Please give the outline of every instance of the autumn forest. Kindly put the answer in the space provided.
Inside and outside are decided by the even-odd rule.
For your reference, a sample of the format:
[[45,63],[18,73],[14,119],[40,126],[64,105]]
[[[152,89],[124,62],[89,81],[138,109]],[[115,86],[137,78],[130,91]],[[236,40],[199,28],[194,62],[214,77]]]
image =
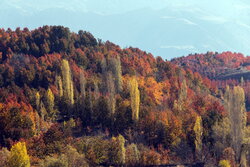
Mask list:
[[14,30],[8,29],[0,29],[0,166],[7,167],[28,167],[32,166],[51,167],[121,166],[183,165],[190,166],[248,167],[250,163],[250,156],[248,152],[250,148],[250,114],[246,111],[250,110],[250,83],[247,76],[250,72],[250,58],[233,52],[197,54],[173,59],[168,61],[136,48],[129,47],[123,49],[114,43],[97,39],[90,33],[82,30],[77,33],[71,32],[68,28],[60,26],[44,26],[33,30],[27,28]]

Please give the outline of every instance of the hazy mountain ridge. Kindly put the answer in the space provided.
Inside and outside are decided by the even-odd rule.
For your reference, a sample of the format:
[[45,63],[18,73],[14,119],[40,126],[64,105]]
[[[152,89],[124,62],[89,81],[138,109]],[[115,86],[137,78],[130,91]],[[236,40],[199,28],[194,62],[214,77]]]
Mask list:
[[[27,27],[32,29],[44,25],[65,25],[75,31],[82,29],[92,32],[95,36],[104,40],[109,40],[118,44],[122,47],[127,47],[131,46],[138,47],[152,53],[157,56],[161,56],[165,58],[171,58],[186,55],[190,53],[200,53],[208,51],[216,51],[221,52],[227,50],[235,52],[241,52],[246,54],[250,53],[249,44],[249,35],[250,27],[248,24],[248,19],[244,17],[237,19],[239,10],[235,10],[235,16],[229,16],[209,11],[212,9],[203,9],[204,4],[200,4],[195,6],[176,6],[169,4],[161,9],[151,9],[148,7],[137,9],[132,9],[128,11],[115,13],[103,13],[96,10],[88,10],[82,7],[82,10],[72,10],[64,5],[57,7],[53,4],[51,8],[38,9],[35,7],[21,7],[17,5],[11,5],[7,3],[0,13],[2,27]],[[117,4],[113,4],[115,5],[109,8],[115,8]]]

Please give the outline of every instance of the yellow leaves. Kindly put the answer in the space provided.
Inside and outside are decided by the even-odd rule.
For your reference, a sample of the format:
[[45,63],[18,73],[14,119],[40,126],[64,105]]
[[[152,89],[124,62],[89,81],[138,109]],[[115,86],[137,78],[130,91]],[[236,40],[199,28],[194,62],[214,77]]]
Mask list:
[[139,114],[140,98],[140,92],[138,88],[138,83],[136,79],[136,77],[133,77],[130,81],[130,94],[131,102],[132,114],[132,118],[135,122],[136,121],[139,119]]
[[63,95],[63,89],[62,80],[61,76],[57,76],[56,79],[57,87],[59,95],[59,97],[62,97]]
[[54,95],[50,88],[47,90],[47,95],[46,97],[48,110],[48,114],[49,118],[53,120],[55,118],[56,114],[56,110],[54,108]]
[[18,142],[18,143],[12,146],[11,151],[10,157],[8,161],[8,166],[13,167],[30,167],[30,159],[28,154],[27,153],[26,144],[23,142]]
[[73,83],[71,74],[71,70],[69,64],[67,60],[63,59],[62,62],[62,68],[61,66],[62,72],[62,78],[63,94],[66,99],[67,99],[70,104],[74,104],[74,98]]
[[48,101],[51,106],[54,106],[54,95],[51,90],[50,87],[47,91],[47,95]]
[[202,135],[203,133],[202,120],[201,116],[197,116],[195,124],[193,129],[195,133],[195,146],[197,151],[200,152],[202,148]]
[[162,103],[163,99],[163,92],[169,92],[170,85],[168,81],[160,82],[158,83],[153,77],[149,77],[145,78],[144,77],[140,77],[138,80],[139,86],[145,88],[145,90],[148,96],[150,96],[154,102],[158,105],[160,105]]
[[39,110],[40,104],[40,98],[41,100],[40,95],[40,94],[41,93],[37,92],[35,98],[36,96],[36,109]]
[[227,160],[220,160],[219,165],[219,167],[231,167],[230,162]]

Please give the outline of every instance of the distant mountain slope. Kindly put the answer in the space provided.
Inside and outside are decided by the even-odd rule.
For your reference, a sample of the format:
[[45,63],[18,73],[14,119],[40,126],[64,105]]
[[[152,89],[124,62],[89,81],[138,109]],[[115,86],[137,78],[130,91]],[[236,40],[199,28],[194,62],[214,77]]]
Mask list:
[[242,77],[245,79],[250,79],[250,57],[245,57],[243,54],[239,53],[226,52],[220,53],[207,52],[206,54],[198,54],[190,55],[186,57],[183,57],[172,59],[171,62],[180,66],[186,68],[190,69],[195,72],[198,72],[204,76],[208,77],[211,79],[239,79]]
[[[40,8],[32,3],[21,5],[21,1],[15,2],[3,1],[0,5],[1,9],[0,14],[1,22],[0,27],[10,27],[14,29],[17,27],[27,27],[33,29],[45,25],[63,25],[68,27],[75,31],[80,29],[84,29],[93,33],[97,37],[104,40],[109,40],[123,47],[127,47],[131,46],[138,47],[151,53],[157,56],[161,56],[168,59],[185,55],[192,53],[200,53],[210,51],[216,51],[221,52],[227,50],[244,53],[246,54],[250,53],[249,42],[250,37],[249,33],[250,27],[248,24],[249,20],[239,13],[240,9],[234,7],[232,10],[236,11],[232,17],[228,11],[232,7],[230,6],[226,9],[220,9],[220,12],[216,12],[208,7],[204,9],[204,4],[189,6],[178,6],[167,3],[163,9],[152,9],[145,6],[142,8],[137,7],[126,10],[117,11],[118,2],[109,1],[103,5],[102,1],[96,11],[91,1],[86,1],[85,6],[76,0],[69,4],[67,8],[64,3],[57,1],[52,3],[51,7],[45,7],[43,3]],[[106,6],[109,11],[101,10],[101,6]],[[76,6],[78,3],[80,8],[72,8]],[[128,4],[134,4],[130,0]],[[221,2],[217,5],[222,6]],[[213,7],[216,9],[219,7]],[[113,10],[117,12],[111,12]]]

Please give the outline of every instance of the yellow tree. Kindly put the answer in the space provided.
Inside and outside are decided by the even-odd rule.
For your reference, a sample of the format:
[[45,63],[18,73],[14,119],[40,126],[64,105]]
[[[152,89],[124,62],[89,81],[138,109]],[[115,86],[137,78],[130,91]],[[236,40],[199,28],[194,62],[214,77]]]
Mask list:
[[132,77],[132,79],[130,81],[130,93],[131,103],[132,115],[132,119],[135,121],[139,120],[139,114],[140,98],[140,92],[138,87],[138,83],[136,77]]
[[56,83],[59,95],[59,97],[62,97],[63,95],[63,91],[62,80],[61,76],[57,76],[56,79]]
[[111,149],[112,151],[110,153],[110,158],[111,162],[117,164],[117,165],[121,165],[125,163],[126,157],[125,138],[124,140],[124,137],[122,135],[118,135],[120,136],[114,137],[112,139]]
[[195,145],[196,155],[198,159],[198,155],[201,153],[202,147],[202,135],[203,131],[202,120],[201,116],[197,116],[196,119],[195,124],[193,129],[195,133]]
[[54,110],[54,95],[50,88],[47,90],[47,96],[46,96],[48,111],[48,116],[53,120],[55,118],[56,114],[56,110]]
[[35,98],[36,96],[36,110],[39,111],[40,103],[40,98],[41,100],[40,95],[40,94],[41,93],[37,92]]
[[27,153],[26,144],[23,142],[18,142],[18,143],[12,146],[10,156],[8,162],[8,166],[13,167],[30,167],[30,159],[28,154]]
[[65,99],[66,99],[69,104],[74,104],[74,98],[73,83],[72,79],[71,72],[69,64],[67,60],[63,59],[62,62],[62,67],[61,65],[62,73],[62,79],[63,95]]

